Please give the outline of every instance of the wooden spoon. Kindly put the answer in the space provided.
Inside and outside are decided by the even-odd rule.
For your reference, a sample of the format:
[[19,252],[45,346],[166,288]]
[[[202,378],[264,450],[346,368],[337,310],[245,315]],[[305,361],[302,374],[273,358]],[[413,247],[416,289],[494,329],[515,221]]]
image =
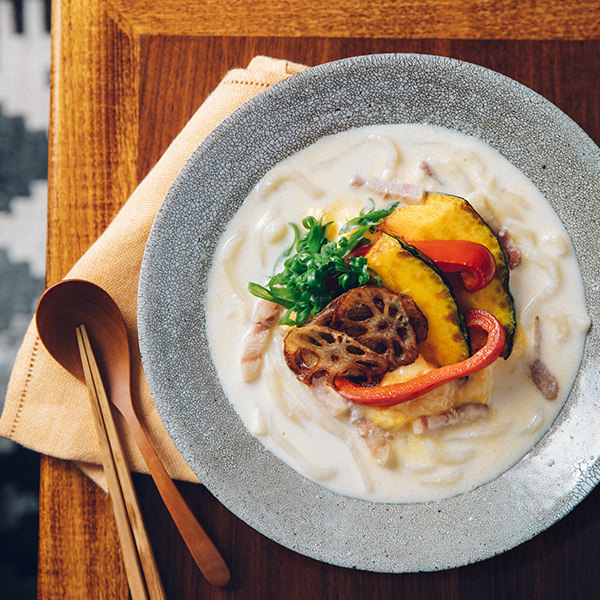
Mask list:
[[[124,564],[132,600],[165,600],[165,594],[131,476],[99,370],[91,346],[85,325],[81,324],[74,331],[78,346],[81,365],[88,391],[103,467],[122,551]],[[53,300],[48,301],[54,294],[50,293],[41,297],[36,314],[36,323],[41,331],[40,337],[45,346],[55,350],[53,328],[48,326],[53,316]]]
[[208,582],[216,586],[226,585],[230,577],[229,570],[219,552],[191,511],[162,464],[138,419],[132,403],[130,381],[130,350],[127,332],[121,312],[112,298],[100,287],[87,281],[73,279],[63,281],[48,289],[44,295],[44,311],[38,305],[37,318],[38,332],[48,350],[57,361],[79,379],[85,380],[74,331],[79,324],[85,324],[110,401],[124,417],[129,426],[134,439],[164,502],[195,561]]

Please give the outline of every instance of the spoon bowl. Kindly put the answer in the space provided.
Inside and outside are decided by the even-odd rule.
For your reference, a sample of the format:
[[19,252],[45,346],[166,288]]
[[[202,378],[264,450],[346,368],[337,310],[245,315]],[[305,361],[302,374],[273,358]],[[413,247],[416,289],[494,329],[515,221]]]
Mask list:
[[63,367],[80,380],[84,382],[84,375],[78,349],[75,328],[81,324],[85,324],[93,347],[96,352],[100,370],[106,385],[110,390],[117,378],[125,378],[128,388],[130,376],[130,353],[126,327],[120,310],[110,295],[100,287],[88,281],[72,279],[63,281],[49,288],[40,299],[36,311],[36,326],[42,342],[49,352]]

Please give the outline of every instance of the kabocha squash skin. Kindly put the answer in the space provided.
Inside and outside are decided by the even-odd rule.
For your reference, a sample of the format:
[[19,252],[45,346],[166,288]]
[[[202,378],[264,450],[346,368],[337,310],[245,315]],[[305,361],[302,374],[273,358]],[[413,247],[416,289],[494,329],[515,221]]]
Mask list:
[[384,221],[383,230],[395,236],[413,241],[438,240],[466,240],[480,243],[489,249],[496,262],[496,272],[490,284],[481,290],[473,293],[467,292],[457,276],[448,278],[461,312],[465,315],[471,308],[478,308],[489,312],[497,318],[505,329],[506,341],[502,355],[505,359],[511,354],[516,324],[514,302],[509,287],[509,273],[508,264],[503,250],[495,234],[467,200],[460,197],[434,192],[427,192],[423,202],[417,205],[400,206]]
[[444,276],[431,261],[414,247],[397,237],[383,233],[372,246],[366,256],[370,267],[374,269],[381,279],[383,286],[394,292],[407,294],[412,297],[427,319],[429,326],[428,338],[420,345],[421,352],[428,361],[440,366],[456,363],[466,359],[470,354],[469,337],[464,321],[452,290]]

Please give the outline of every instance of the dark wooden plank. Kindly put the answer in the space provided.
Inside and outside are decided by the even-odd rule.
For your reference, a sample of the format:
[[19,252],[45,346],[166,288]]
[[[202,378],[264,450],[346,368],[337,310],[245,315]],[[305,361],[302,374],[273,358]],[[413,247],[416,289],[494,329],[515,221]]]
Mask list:
[[[355,55],[388,52],[409,52],[442,55],[479,64],[502,73],[530,87],[553,102],[570,116],[596,141],[600,141],[600,111],[592,109],[594,100],[600,97],[600,79],[596,75],[600,42],[491,41],[298,38],[271,38],[221,37],[187,38],[167,36],[142,36],[140,43],[140,143],[138,158],[138,177],[143,177],[158,159],[173,138],[229,69],[245,66],[254,56],[261,54],[293,61],[311,66]],[[162,93],[166,89],[177,89],[176,100],[169,94]],[[161,127],[154,126],[162,118]]]

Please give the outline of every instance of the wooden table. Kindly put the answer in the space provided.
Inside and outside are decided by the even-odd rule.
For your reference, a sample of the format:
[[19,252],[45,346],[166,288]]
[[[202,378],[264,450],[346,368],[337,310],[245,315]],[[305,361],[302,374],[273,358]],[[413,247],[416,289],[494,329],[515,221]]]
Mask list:
[[[53,6],[53,45],[50,147],[47,284],[57,282],[101,232],[193,112],[230,67],[244,66],[258,53],[312,65],[352,55],[381,52],[421,52],[455,57],[493,68],[537,90],[571,116],[596,142],[600,142],[600,3],[592,0],[527,0],[523,2],[424,0],[361,2],[357,0],[329,0],[309,9],[289,0],[150,2],[146,0],[56,0]],[[600,491],[594,491],[571,514],[536,538],[496,558],[448,572],[391,575],[354,571],[323,564],[292,552],[263,537],[228,512],[201,485],[179,485],[196,514],[223,551],[234,575],[230,586],[222,590],[207,586],[187,553],[148,476],[134,478],[169,599],[206,598],[270,599],[373,598],[455,599],[460,598],[592,598],[600,595]],[[128,591],[110,504],[105,494],[68,463],[44,457],[41,464],[39,598],[127,598]]]

